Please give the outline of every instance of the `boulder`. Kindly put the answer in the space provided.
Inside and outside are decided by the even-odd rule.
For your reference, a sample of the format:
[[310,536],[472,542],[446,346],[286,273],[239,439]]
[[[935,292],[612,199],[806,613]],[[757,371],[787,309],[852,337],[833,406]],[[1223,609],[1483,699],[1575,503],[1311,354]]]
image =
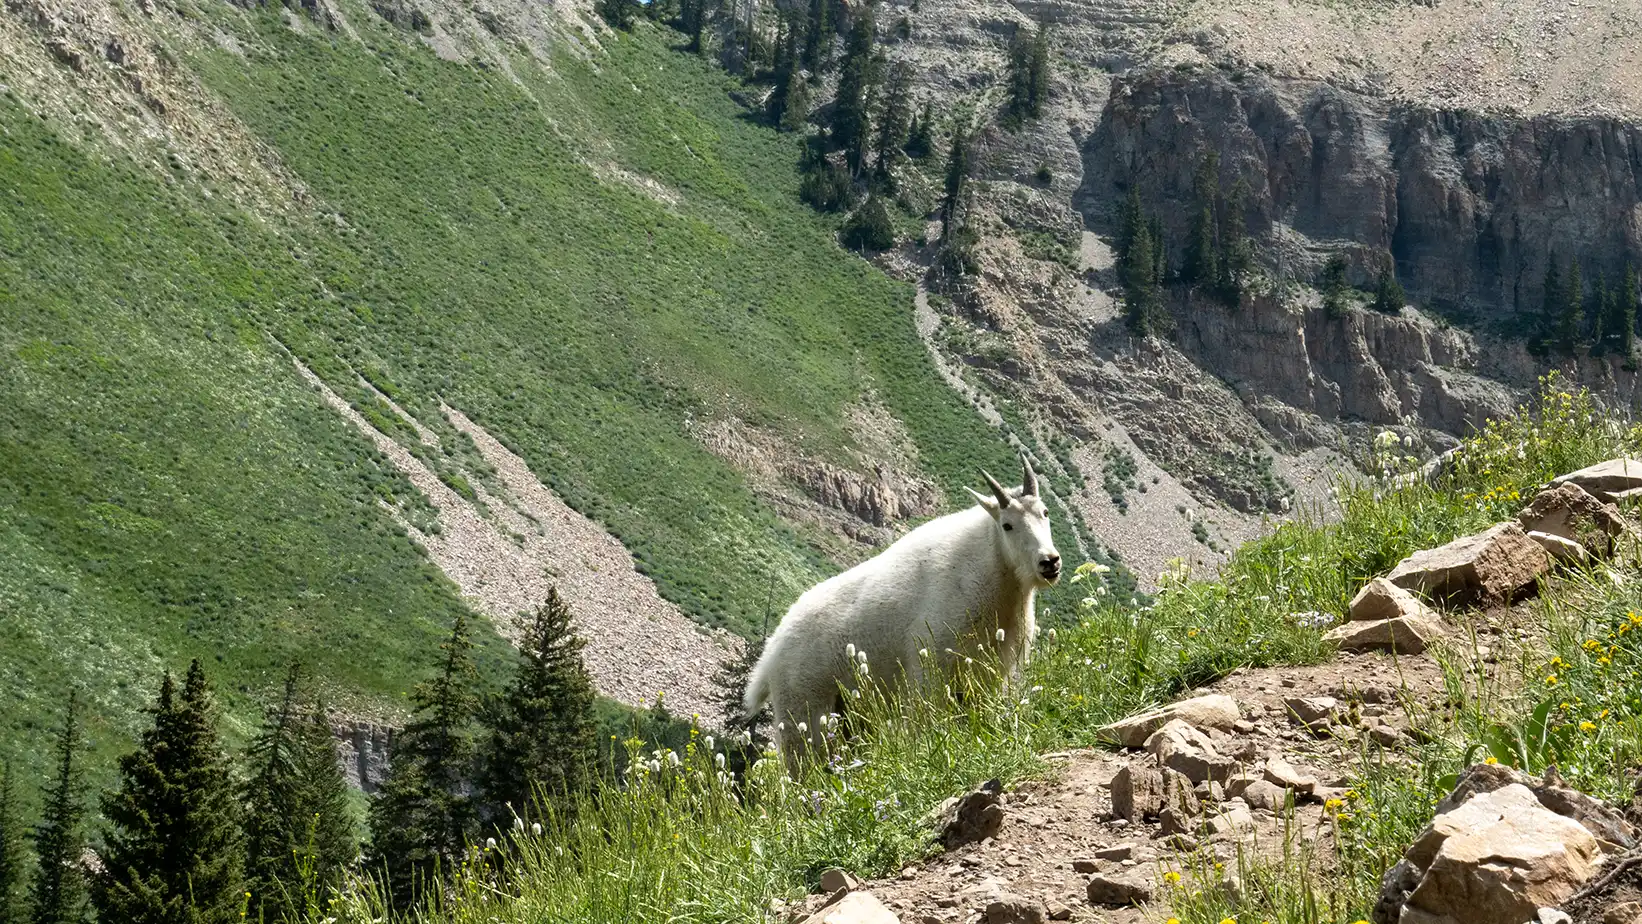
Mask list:
[[1207,734],[1181,719],[1173,719],[1155,732],[1145,743],[1146,749],[1158,758],[1159,763],[1182,774],[1193,783],[1212,780],[1221,783],[1229,777],[1235,762],[1220,752]]
[[1090,904],[1110,906],[1126,906],[1150,901],[1153,893],[1152,885],[1146,875],[1136,870],[1126,870],[1109,874],[1098,874],[1092,877],[1087,886],[1087,897]]
[[1291,720],[1309,728],[1325,728],[1337,721],[1339,714],[1339,702],[1331,696],[1318,696],[1316,697],[1288,697],[1284,699],[1284,706]]
[[1590,559],[1590,554],[1584,545],[1575,540],[1537,530],[1528,532],[1528,537],[1536,542],[1546,551],[1553,561],[1559,564],[1577,566],[1582,565]]
[[1634,534],[1634,530],[1615,506],[1597,499],[1576,484],[1566,483],[1540,492],[1528,506],[1518,514],[1518,522],[1528,533],[1541,532],[1577,542],[1605,557],[1612,555],[1620,537]]
[[1144,712],[1102,727],[1097,731],[1101,737],[1125,747],[1136,748],[1142,747],[1151,735],[1170,721],[1177,718],[1197,727],[1231,731],[1241,718],[1238,705],[1234,699],[1223,694],[1211,694],[1177,702],[1161,708]]
[[1546,552],[1524,532],[1516,522],[1500,523],[1481,533],[1457,539],[1443,546],[1414,553],[1396,566],[1388,577],[1392,583],[1431,598],[1455,602],[1488,601],[1507,601],[1515,598],[1550,569],[1550,559]]
[[1050,918],[1049,911],[1042,901],[1008,892],[1000,892],[987,903],[984,910],[984,924],[1045,924]]
[[1350,621],[1378,621],[1407,616],[1420,616],[1434,621],[1440,619],[1433,610],[1407,590],[1382,577],[1377,577],[1364,586],[1352,600],[1348,608]]
[[1247,785],[1241,792],[1241,797],[1251,808],[1279,812],[1283,812],[1291,797],[1290,791],[1266,780],[1256,780]]
[[1229,807],[1204,819],[1199,833],[1205,837],[1230,836],[1254,828],[1256,823],[1251,811],[1245,806],[1231,803]]
[[933,811],[930,825],[934,828],[938,840],[948,850],[996,836],[1004,820],[1004,811],[1001,802],[1001,782],[993,778],[965,795],[947,799]]
[[1343,651],[1375,650],[1404,654],[1420,654],[1435,640],[1447,634],[1443,624],[1438,618],[1413,615],[1370,621],[1350,621],[1324,634],[1324,640],[1333,642]]
[[1602,918],[1603,924],[1642,924],[1642,902],[1632,901],[1626,901],[1610,905],[1603,911]]
[[802,924],[900,924],[899,918],[870,892],[858,891],[843,894],[803,920]]
[[1112,785],[1113,814],[1132,823],[1158,818],[1165,809],[1174,806],[1183,814],[1194,815],[1200,811],[1200,803],[1194,792],[1192,782],[1179,772],[1170,768],[1138,763],[1125,766],[1114,777]]
[[1538,779],[1502,764],[1475,764],[1460,774],[1454,789],[1435,809],[1439,813],[1450,811],[1476,795],[1494,791],[1513,784],[1526,786],[1546,809],[1578,822],[1595,836],[1606,851],[1618,854],[1639,844],[1638,833],[1621,812],[1594,797],[1564,785],[1552,772],[1548,771],[1545,779]]
[[1570,484],[1578,486],[1598,500],[1607,501],[1624,492],[1642,489],[1642,461],[1625,458],[1615,458],[1553,479],[1552,487]]
[[1264,779],[1277,786],[1294,791],[1299,794],[1312,795],[1318,787],[1318,780],[1313,776],[1301,774],[1280,755],[1272,754],[1266,760],[1264,767]]

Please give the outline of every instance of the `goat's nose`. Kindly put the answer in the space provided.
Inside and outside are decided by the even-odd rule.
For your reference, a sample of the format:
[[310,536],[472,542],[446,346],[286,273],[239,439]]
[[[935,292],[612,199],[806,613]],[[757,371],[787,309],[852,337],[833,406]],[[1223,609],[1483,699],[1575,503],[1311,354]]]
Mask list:
[[1057,571],[1060,566],[1060,556],[1057,554],[1051,554],[1044,557],[1040,563],[1040,567],[1045,571],[1050,572]]

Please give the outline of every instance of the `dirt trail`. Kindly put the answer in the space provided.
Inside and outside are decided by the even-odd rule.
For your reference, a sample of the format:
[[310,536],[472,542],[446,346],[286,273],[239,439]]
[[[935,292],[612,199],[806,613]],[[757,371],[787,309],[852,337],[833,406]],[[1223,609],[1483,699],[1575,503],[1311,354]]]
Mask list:
[[[1006,818],[997,837],[936,856],[896,877],[862,884],[898,914],[903,924],[974,924],[985,921],[985,908],[1001,893],[1011,893],[1071,912],[1063,920],[1137,922],[1166,919],[1164,871],[1184,869],[1193,860],[1169,844],[1157,823],[1131,824],[1113,817],[1111,782],[1120,770],[1145,751],[1083,750],[1047,755],[1053,768],[1048,779],[1026,782],[1004,796]],[[1326,852],[1333,842],[1332,811],[1322,803],[1345,788],[1365,727],[1386,723],[1375,734],[1400,736],[1408,721],[1397,699],[1426,705],[1440,701],[1443,674],[1433,658],[1346,653],[1324,665],[1241,670],[1194,694],[1224,693],[1237,700],[1244,722],[1216,743],[1228,753],[1239,753],[1247,764],[1277,752],[1302,774],[1315,776],[1321,786],[1317,797],[1298,805],[1290,822],[1269,811],[1254,809],[1255,827],[1237,836],[1204,838],[1198,855],[1235,869],[1238,846],[1268,855],[1281,850],[1285,825]],[[1086,898],[1091,877],[1127,872],[1153,885],[1154,899],[1151,908],[1094,906]],[[1290,719],[1285,698],[1331,696],[1362,725],[1337,724],[1332,734],[1316,735]],[[1126,859],[1115,858],[1125,846],[1130,848]],[[819,905],[821,896],[810,896],[809,906]],[[1213,813],[1212,803],[1205,803],[1205,817]]]

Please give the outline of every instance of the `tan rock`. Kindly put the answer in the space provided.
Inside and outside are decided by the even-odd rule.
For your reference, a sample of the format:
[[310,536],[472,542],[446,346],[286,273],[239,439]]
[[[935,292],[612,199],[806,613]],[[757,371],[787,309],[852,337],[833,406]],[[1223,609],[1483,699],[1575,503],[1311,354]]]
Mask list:
[[1577,566],[1586,563],[1591,557],[1589,551],[1578,541],[1553,534],[1535,530],[1527,533],[1528,537],[1540,545],[1550,556],[1552,560],[1560,564]]
[[1607,501],[1617,494],[1642,488],[1642,460],[1615,458],[1553,479],[1552,486],[1570,484],[1576,485],[1599,500]]
[[1602,917],[1603,924],[1642,924],[1642,902],[1628,901],[1611,905],[1604,909]]
[[1152,885],[1145,874],[1134,870],[1107,874],[1098,874],[1091,878],[1087,886],[1087,897],[1090,904],[1112,906],[1126,906],[1150,901],[1153,893]]
[[1613,504],[1600,501],[1575,483],[1566,483],[1540,492],[1518,516],[1518,523],[1528,532],[1542,532],[1579,542],[1589,550],[1606,557],[1612,555],[1619,538],[1636,533]]
[[1042,901],[1010,892],[1000,892],[987,903],[984,910],[984,924],[1045,924],[1050,918],[1049,911]]
[[1414,870],[1424,870],[1403,907],[1462,924],[1487,924],[1532,920],[1540,907],[1555,906],[1573,894],[1594,872],[1601,853],[1595,838],[1580,824],[1544,808],[1531,790],[1517,783],[1474,797],[1454,810],[1437,816],[1406,853],[1405,860]]
[[870,892],[857,891],[846,894],[841,898],[804,919],[803,924],[900,924],[899,917]]
[[1325,727],[1335,722],[1339,714],[1339,703],[1335,698],[1328,696],[1288,697],[1284,699],[1284,705],[1291,721],[1309,727]]
[[1291,796],[1290,791],[1266,780],[1256,780],[1242,790],[1241,797],[1251,808],[1280,812],[1285,809]]
[[1443,546],[1414,553],[1396,566],[1387,578],[1393,583],[1431,598],[1462,602],[1477,600],[1510,600],[1529,587],[1550,568],[1549,555],[1529,537],[1516,522],[1500,523],[1481,533],[1457,539]]
[[840,868],[834,867],[826,869],[820,876],[820,891],[831,894],[843,890],[849,892],[859,888],[859,884],[855,877]]
[[1434,620],[1440,619],[1433,610],[1407,590],[1382,577],[1377,577],[1361,588],[1348,607],[1350,621],[1370,621],[1387,620],[1403,616],[1419,616]]
[[1232,803],[1233,807],[1225,809],[1206,818],[1202,824],[1199,833],[1205,837],[1230,836],[1253,828],[1256,823],[1253,815],[1247,807]]
[[1001,827],[1005,814],[1001,802],[1001,782],[995,779],[983,784],[965,795],[947,799],[933,811],[928,823],[934,828],[941,843],[949,850],[995,836]]
[[1152,734],[1171,720],[1180,719],[1200,728],[1212,728],[1230,732],[1241,718],[1236,700],[1223,694],[1211,694],[1177,702],[1161,708],[1141,713],[1100,728],[1097,734],[1124,747],[1141,748]]
[[1300,774],[1283,756],[1272,754],[1266,759],[1264,770],[1264,778],[1274,785],[1306,795],[1313,794],[1318,785],[1318,780],[1313,776]]
[[1408,654],[1420,654],[1435,640],[1447,634],[1444,624],[1437,618],[1410,615],[1389,619],[1361,622],[1352,620],[1324,634],[1324,640],[1336,643],[1341,650],[1351,651],[1374,650]]
[[1212,781],[1221,782],[1229,777],[1235,763],[1231,758],[1221,754],[1210,737],[1194,726],[1180,719],[1173,719],[1147,739],[1145,746],[1148,751],[1157,756],[1159,763],[1182,774],[1193,783]]
[[1172,805],[1185,815],[1196,815],[1200,810],[1200,803],[1188,778],[1174,769],[1147,764],[1131,764],[1119,770],[1113,779],[1112,798],[1114,815],[1135,823],[1159,817],[1161,812]]

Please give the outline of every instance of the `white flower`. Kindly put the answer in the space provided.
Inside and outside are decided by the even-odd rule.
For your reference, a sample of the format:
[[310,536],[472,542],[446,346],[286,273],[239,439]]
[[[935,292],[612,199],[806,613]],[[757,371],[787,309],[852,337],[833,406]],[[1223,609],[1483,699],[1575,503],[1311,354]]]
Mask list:
[[861,692],[859,688],[852,690],[852,694],[853,698],[859,700],[861,697]]
[[964,663],[967,665],[973,665],[974,663],[973,659],[966,656],[964,659]]
[[1041,692],[1043,689],[1042,685],[1035,685],[1030,688],[1030,693],[1035,694]]
[[532,836],[540,836],[543,832],[542,825],[538,822],[530,824]]
[[918,655],[920,659],[929,657],[929,652],[927,648],[919,648]]
[[497,848],[497,843],[494,837],[490,837],[486,839],[485,848],[488,850],[493,850]]
[[525,826],[522,818],[515,816],[513,828],[518,832],[522,832]]
[[809,730],[807,722],[801,722],[796,725],[797,732],[801,735],[807,735]]
[[710,752],[715,749],[715,738],[711,735],[706,735],[703,739],[704,747]]
[[857,653],[858,662],[864,665],[868,662],[868,658],[867,654],[863,649]]
[[677,753],[670,750],[666,752],[666,758],[669,765],[675,767],[679,766],[681,762]]
[[1049,628],[1046,633],[1048,641],[1052,643],[1056,641],[1057,637],[1057,632],[1055,628]]
[[726,761],[725,755],[723,753],[715,754],[714,762],[716,767],[721,770],[725,767]]
[[846,645],[845,653],[846,651],[846,657],[850,659],[855,659],[857,648],[852,642]]
[[858,664],[858,673],[862,676],[867,676],[869,673],[869,665],[864,661]]
[[995,637],[996,641],[1001,643],[1001,642],[1005,641],[1006,635],[1005,631],[1002,627],[996,630]]

